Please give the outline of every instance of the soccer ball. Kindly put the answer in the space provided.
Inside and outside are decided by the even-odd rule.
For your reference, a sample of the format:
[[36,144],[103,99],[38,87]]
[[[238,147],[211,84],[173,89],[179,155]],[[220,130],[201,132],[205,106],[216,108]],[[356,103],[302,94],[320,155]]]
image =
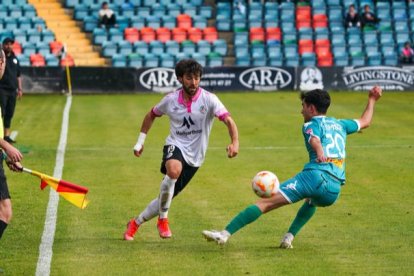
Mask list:
[[256,174],[252,181],[252,188],[255,194],[260,197],[264,198],[268,198],[272,196],[278,191],[279,187],[279,181],[276,175],[273,173],[269,171],[261,171]]

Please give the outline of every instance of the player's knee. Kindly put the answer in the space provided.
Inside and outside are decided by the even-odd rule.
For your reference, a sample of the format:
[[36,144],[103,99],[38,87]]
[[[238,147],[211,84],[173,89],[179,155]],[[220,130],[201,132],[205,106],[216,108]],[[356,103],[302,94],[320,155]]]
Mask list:
[[12,215],[12,211],[11,202],[8,200],[4,201],[3,201],[1,205],[2,208],[0,208],[0,220],[4,221],[4,222],[8,223],[11,221]]

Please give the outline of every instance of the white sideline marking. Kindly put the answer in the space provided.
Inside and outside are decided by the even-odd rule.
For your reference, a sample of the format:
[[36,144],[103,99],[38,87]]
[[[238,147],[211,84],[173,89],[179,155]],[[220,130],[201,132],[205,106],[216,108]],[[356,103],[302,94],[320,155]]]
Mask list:
[[[53,246],[56,227],[57,213],[59,198],[58,193],[52,189],[50,189],[48,207],[47,205],[45,224],[39,248],[39,256],[36,269],[36,275],[41,276],[45,276],[50,275],[50,269],[53,252]],[[63,114],[61,129],[60,138],[57,150],[55,167],[53,176],[59,179],[61,178],[64,164],[64,158],[66,146],[69,120],[69,116],[72,100],[72,96],[68,94]]]
[[10,138],[15,141],[16,141],[16,137],[18,136],[18,131],[14,130],[16,131],[12,131],[10,135]]

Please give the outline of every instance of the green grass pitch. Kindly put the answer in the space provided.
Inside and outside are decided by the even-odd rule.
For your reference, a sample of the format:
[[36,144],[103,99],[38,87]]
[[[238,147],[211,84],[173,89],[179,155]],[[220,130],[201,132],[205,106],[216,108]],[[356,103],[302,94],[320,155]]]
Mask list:
[[[300,171],[307,159],[301,134],[302,117],[298,94],[293,92],[272,93],[223,93],[218,95],[231,112],[238,126],[240,135],[240,153],[236,159],[227,159],[225,149],[229,141],[226,127],[217,120],[214,124],[206,161],[187,188],[173,201],[170,213],[170,221],[174,237],[168,241],[158,238],[155,219],[143,225],[133,242],[124,242],[122,237],[127,221],[141,211],[158,193],[161,176],[159,169],[162,147],[168,131],[168,118],[157,119],[147,138],[144,155],[135,159],[132,152],[143,116],[163,96],[154,94],[132,95],[74,95],[72,104],[63,178],[89,188],[90,205],[83,211],[60,199],[51,268],[51,275],[335,275],[411,275],[414,268],[414,214],[413,207],[414,183],[414,93],[385,92],[383,98],[378,102],[372,126],[368,129],[349,137],[347,151],[347,182],[336,204],[328,208],[320,208],[309,223],[295,239],[293,251],[277,249],[280,239],[289,226],[300,204],[291,205],[271,212],[237,233],[224,248],[206,242],[201,235],[203,229],[222,229],[235,214],[257,199],[251,190],[250,179],[260,170],[273,170],[282,181]],[[0,266],[6,275],[31,275],[35,273],[49,191],[40,191],[38,179],[28,175],[13,174],[5,168],[12,196],[14,216],[0,243]],[[24,163],[27,167],[53,175],[65,97],[56,95],[36,96],[27,95],[18,104],[12,128],[19,131],[17,146],[25,150]],[[328,114],[336,117],[357,118],[364,110],[367,93],[333,92],[331,97],[333,102]]]

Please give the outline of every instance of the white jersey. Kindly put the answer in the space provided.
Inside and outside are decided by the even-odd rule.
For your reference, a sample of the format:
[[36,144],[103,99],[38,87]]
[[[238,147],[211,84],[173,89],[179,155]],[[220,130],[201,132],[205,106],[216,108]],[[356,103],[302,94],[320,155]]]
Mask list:
[[166,145],[174,145],[180,149],[186,162],[190,165],[198,168],[204,161],[208,145],[209,137],[215,116],[223,121],[229,114],[225,107],[215,94],[209,92],[201,88],[199,88],[196,94],[189,103],[184,102],[183,90],[179,89],[166,95],[152,110],[153,114],[156,116],[168,115],[170,119],[170,133],[166,140]]

